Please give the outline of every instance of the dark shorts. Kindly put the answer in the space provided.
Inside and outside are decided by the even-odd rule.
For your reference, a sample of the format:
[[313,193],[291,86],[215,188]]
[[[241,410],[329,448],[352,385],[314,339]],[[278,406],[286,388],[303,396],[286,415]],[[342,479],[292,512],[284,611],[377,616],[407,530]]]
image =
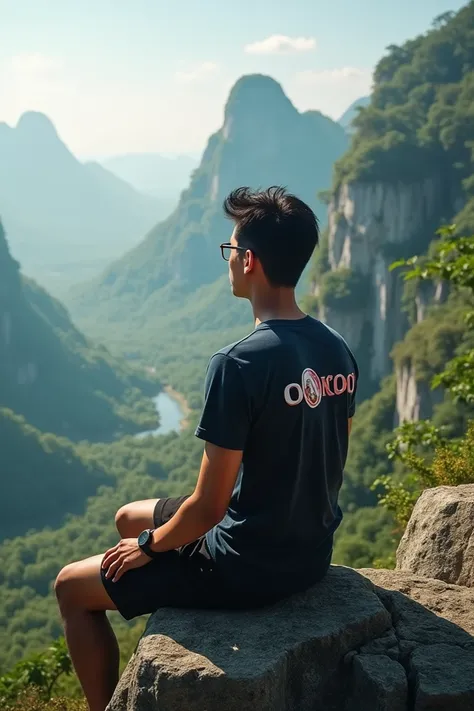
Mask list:
[[[138,616],[151,613],[161,607],[175,607],[231,609],[254,606],[240,595],[224,580],[216,569],[207,548],[204,535],[197,540],[178,549],[165,552],[142,567],[128,571],[115,583],[105,577],[105,570],[101,570],[102,581],[108,594],[123,617],[128,620]],[[169,521],[188,496],[174,498],[164,498],[159,500],[154,510],[154,526],[158,527]],[[260,605],[259,601],[255,601],[255,607]]]

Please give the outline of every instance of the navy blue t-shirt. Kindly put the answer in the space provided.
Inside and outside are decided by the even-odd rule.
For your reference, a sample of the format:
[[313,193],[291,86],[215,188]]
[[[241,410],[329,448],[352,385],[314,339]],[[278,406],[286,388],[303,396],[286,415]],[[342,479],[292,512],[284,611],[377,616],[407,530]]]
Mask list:
[[271,320],[261,323],[248,336],[214,354],[209,362],[205,385],[205,403],[196,434],[199,438],[224,448],[243,451],[243,460],[227,512],[223,520],[208,533],[206,539],[210,554],[223,574],[237,587],[249,590],[290,593],[311,584],[324,575],[330,562],[334,532],[343,517],[337,501],[348,449],[348,419],[354,415],[358,369],[354,357],[341,336],[318,320],[307,316],[297,320]]

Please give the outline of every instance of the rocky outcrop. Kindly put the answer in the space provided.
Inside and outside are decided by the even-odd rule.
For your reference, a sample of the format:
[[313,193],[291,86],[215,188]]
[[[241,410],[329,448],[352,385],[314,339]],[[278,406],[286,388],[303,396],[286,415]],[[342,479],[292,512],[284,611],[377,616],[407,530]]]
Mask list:
[[395,371],[396,375],[396,424],[398,425],[404,422],[410,422],[430,418],[433,412],[435,405],[443,401],[443,391],[439,389],[432,390],[429,382],[417,379],[416,366],[411,362],[403,362],[396,365]]
[[308,591],[266,609],[242,612],[162,609],[151,616],[146,630],[118,686],[107,711],[174,711],[179,708],[188,711],[351,711],[423,711],[448,708],[452,711],[465,711],[474,705],[474,590],[395,571],[363,570],[358,572],[344,567],[333,566],[323,582]]
[[442,580],[451,583],[474,587],[474,483],[455,487],[443,486],[425,490],[418,500],[397,551],[397,569]]
[[423,251],[430,241],[437,226],[440,204],[443,198],[441,181],[434,177],[418,183],[408,184],[357,183],[343,184],[337,190],[329,207],[329,263],[331,270],[348,269],[360,276],[364,287],[364,300],[353,299],[354,313],[334,305],[323,305],[321,317],[344,335],[365,366],[365,376],[370,378],[375,387],[392,369],[390,354],[395,343],[401,340],[409,327],[408,318],[402,307],[403,284],[398,274],[389,271],[390,264],[397,258]]

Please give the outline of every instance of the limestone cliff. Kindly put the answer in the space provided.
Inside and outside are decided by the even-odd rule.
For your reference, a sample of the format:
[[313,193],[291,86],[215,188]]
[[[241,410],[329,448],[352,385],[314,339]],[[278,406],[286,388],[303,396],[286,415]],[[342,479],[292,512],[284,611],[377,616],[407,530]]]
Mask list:
[[[321,300],[321,317],[344,335],[358,356],[365,379],[371,382],[371,388],[375,389],[382,378],[392,371],[391,352],[394,344],[402,339],[410,324],[402,305],[403,285],[399,275],[388,269],[394,259],[425,249],[429,242],[439,218],[439,207],[442,197],[442,182],[434,177],[410,184],[366,183],[358,182],[342,184],[335,192],[329,206],[328,249],[328,265],[331,272],[345,277],[350,296],[343,301],[327,289]],[[413,399],[414,380],[404,372],[400,377],[400,398],[404,392]],[[419,318],[422,318],[426,304],[420,299]],[[315,294],[324,289],[324,285],[316,283],[314,287]],[[322,277],[328,283],[327,274]]]
[[[393,369],[390,355],[394,344],[403,339],[410,325],[428,320],[427,305],[443,299],[443,293],[410,293],[407,305],[399,274],[387,269],[394,260],[424,254],[440,225],[456,222],[458,229],[468,235],[473,228],[474,214],[471,188],[474,164],[471,148],[474,135],[470,114],[473,97],[474,46],[471,29],[474,16],[474,2],[470,2],[458,13],[448,13],[436,19],[430,31],[400,46],[391,45],[375,68],[370,102],[360,110],[356,119],[349,149],[335,167],[331,196],[327,254],[323,267],[315,274],[317,305],[324,318],[344,334],[358,354],[364,382],[371,381],[364,395],[369,395],[377,389],[381,377]],[[419,329],[397,365],[399,420],[430,414],[433,404],[429,390],[420,384],[431,381],[429,352],[423,362],[417,357],[416,348],[427,349],[429,329]],[[431,338],[430,347],[439,345]]]

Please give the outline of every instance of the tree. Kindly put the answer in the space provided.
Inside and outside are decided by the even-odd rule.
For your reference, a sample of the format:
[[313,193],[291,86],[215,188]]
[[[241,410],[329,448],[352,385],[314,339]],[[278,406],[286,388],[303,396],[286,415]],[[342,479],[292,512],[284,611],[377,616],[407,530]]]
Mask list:
[[[405,527],[415,503],[424,488],[442,485],[455,485],[474,482],[474,419],[469,421],[464,436],[450,439],[444,435],[443,428],[434,426],[429,420],[417,422],[406,422],[397,429],[393,440],[386,445],[389,459],[400,461],[404,466],[403,475],[398,481],[395,477],[383,476],[375,481],[371,488],[383,487],[384,493],[379,494],[379,502],[392,512],[401,526]],[[393,263],[392,268],[406,267],[405,280],[447,280],[453,289],[467,292],[470,305],[465,314],[466,330],[471,330],[474,323],[474,236],[457,238],[455,225],[438,230],[440,239],[435,245],[429,258],[421,260],[417,256]],[[474,346],[450,360],[443,371],[437,374],[432,380],[431,387],[444,387],[455,401],[469,407],[474,403]]]

